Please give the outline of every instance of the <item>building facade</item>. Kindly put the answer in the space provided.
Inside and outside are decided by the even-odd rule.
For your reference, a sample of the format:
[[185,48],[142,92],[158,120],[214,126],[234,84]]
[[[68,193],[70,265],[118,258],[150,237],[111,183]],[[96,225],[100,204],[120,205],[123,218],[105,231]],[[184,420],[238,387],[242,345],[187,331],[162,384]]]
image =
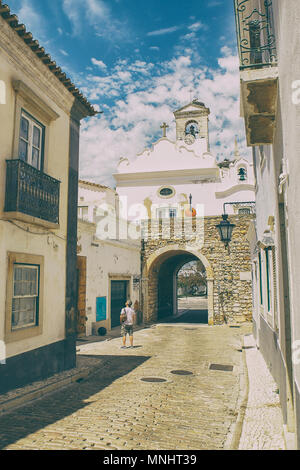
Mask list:
[[299,169],[300,129],[299,103],[300,51],[299,23],[300,15],[300,6],[297,0],[286,2],[275,0],[267,2],[256,0],[239,1],[235,0],[235,9],[240,60],[241,95],[241,108],[244,119],[248,145],[252,147],[255,177],[257,212],[256,220],[249,229],[248,238],[251,245],[252,259],[254,313],[254,334],[258,345],[278,385],[283,412],[286,433],[293,448],[300,448],[300,379],[299,342],[300,338],[299,293],[300,265],[298,250],[299,243],[298,230],[300,225],[299,206],[300,195],[297,177]]
[[74,268],[76,260],[77,195],[78,175],[79,137],[80,119],[95,114],[94,109],[33,37],[4,4],[0,1],[0,140],[1,144],[0,165],[0,271],[0,340],[2,353],[0,369],[0,391],[3,392],[74,366],[76,358],[76,319],[75,308],[76,278]]
[[[142,252],[142,280],[141,303],[145,322],[177,313],[176,284],[177,274],[183,265],[193,260],[200,260],[206,270],[208,291],[208,324],[214,324],[250,320],[252,316],[250,258],[249,245],[246,235],[250,221],[254,218],[255,200],[253,166],[249,161],[240,157],[236,143],[234,160],[218,164],[209,147],[209,118],[210,110],[202,103],[194,99],[192,102],[174,112],[176,124],[176,138],[174,142],[167,138],[167,124],[162,124],[163,136],[150,148],[146,149],[132,162],[125,158],[121,159],[115,176],[120,203],[120,210],[124,215],[128,215],[132,235],[135,235],[135,228],[141,226]],[[224,213],[235,226],[229,251],[221,241],[217,227]]]
[[77,250],[78,258],[79,286],[78,307],[80,323],[79,333],[86,335],[97,335],[99,328],[104,328],[108,331],[120,324],[120,311],[125,305],[126,300],[131,299],[137,313],[137,322],[141,321],[139,308],[140,296],[141,251],[140,246],[140,240],[134,240],[120,237],[123,225],[127,225],[127,221],[119,218],[119,199],[116,191],[108,187],[80,180],[79,185],[78,214],[78,243]]

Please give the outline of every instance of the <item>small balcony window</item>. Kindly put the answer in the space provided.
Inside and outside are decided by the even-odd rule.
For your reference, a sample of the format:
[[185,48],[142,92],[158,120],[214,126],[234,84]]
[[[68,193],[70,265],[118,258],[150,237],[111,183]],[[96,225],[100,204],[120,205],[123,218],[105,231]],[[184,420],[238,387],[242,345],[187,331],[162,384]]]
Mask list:
[[20,128],[19,147],[19,159],[29,164],[35,168],[41,171],[43,164],[43,144],[44,140],[45,128],[32,117],[27,113],[23,109],[21,116]]

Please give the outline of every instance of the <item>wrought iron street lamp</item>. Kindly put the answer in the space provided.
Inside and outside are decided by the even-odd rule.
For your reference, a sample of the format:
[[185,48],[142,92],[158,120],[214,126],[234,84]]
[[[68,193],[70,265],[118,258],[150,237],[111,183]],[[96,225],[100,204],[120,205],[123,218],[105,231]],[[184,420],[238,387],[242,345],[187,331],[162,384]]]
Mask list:
[[218,229],[222,243],[223,241],[225,245],[227,248],[231,240],[233,230],[235,226],[235,225],[230,223],[228,219],[228,215],[223,213],[222,217],[222,221],[215,227]]

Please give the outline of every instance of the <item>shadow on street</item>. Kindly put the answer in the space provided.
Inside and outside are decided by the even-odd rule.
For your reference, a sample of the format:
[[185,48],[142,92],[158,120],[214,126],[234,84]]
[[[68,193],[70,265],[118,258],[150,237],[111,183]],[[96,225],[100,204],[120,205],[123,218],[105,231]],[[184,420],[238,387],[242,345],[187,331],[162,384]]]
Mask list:
[[0,450],[9,445],[58,421],[84,408],[89,405],[88,399],[102,390],[121,377],[126,375],[146,361],[151,358],[148,356],[92,356],[100,359],[103,363],[103,368],[99,368],[97,372],[87,379],[82,379],[63,389],[57,391],[45,397],[25,405],[10,413],[5,414],[0,417]]

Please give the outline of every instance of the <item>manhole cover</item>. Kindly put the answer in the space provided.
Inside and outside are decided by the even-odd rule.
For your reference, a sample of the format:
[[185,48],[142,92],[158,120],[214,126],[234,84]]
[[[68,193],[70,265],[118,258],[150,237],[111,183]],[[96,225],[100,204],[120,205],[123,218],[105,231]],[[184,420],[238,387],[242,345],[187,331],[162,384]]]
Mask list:
[[194,374],[190,371],[184,370],[175,370],[171,371],[172,374],[179,375],[192,375]]
[[146,378],[142,378],[141,381],[155,383],[159,383],[166,382],[166,379],[154,377],[144,377]]
[[232,365],[216,364],[210,364],[210,365],[209,369],[212,370],[229,371],[233,371],[233,367]]

